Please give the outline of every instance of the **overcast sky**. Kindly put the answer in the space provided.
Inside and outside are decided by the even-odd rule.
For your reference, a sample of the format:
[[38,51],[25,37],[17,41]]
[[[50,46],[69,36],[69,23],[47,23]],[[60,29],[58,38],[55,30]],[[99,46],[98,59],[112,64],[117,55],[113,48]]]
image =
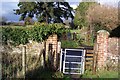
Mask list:
[[[1,4],[0,5],[0,16],[2,16],[6,17],[8,21],[19,21],[19,16],[14,14],[14,13],[13,9],[17,9],[18,8],[17,5],[19,1],[20,0],[0,0],[0,3],[3,3]],[[118,6],[118,4],[119,0],[97,0],[97,2],[101,3],[101,4],[113,6]],[[70,3],[71,7],[75,8],[80,4],[78,3],[82,1],[82,0],[65,0],[68,1]],[[94,0],[90,0],[88,1],[91,1],[92,1]],[[86,1],[87,1],[89,0],[83,0]]]

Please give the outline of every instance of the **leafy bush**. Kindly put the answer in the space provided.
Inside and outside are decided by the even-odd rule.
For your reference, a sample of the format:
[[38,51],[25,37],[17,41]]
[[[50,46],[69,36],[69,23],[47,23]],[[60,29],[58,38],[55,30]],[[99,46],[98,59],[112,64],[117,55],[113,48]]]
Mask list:
[[63,40],[61,42],[61,47],[64,48],[75,48],[79,47],[79,43],[76,41]]
[[35,25],[27,27],[15,27],[13,26],[9,27],[11,26],[7,27],[2,27],[2,39],[3,43],[7,43],[7,41],[11,41],[14,45],[24,44],[28,43],[29,40],[31,40],[35,41],[40,42],[48,38],[49,35],[56,34],[58,35],[58,37],[62,35],[62,33],[69,31],[63,27],[65,26],[61,24],[41,24],[39,25]]

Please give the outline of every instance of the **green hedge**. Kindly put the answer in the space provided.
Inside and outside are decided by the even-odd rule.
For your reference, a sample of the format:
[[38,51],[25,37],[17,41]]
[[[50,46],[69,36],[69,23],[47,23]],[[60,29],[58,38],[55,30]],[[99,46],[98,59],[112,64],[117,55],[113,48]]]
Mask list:
[[39,25],[34,25],[30,27],[31,26],[27,27],[19,27],[11,26],[5,27],[7,26],[3,27],[2,28],[2,39],[3,43],[7,43],[8,39],[10,42],[11,40],[14,45],[24,44],[28,43],[29,40],[31,40],[35,41],[40,42],[48,38],[49,35],[54,34],[58,34],[56,35],[61,36],[64,32],[68,32],[68,30],[64,28],[64,25],[60,24],[41,24]]
[[61,47],[64,48],[75,48],[79,47],[79,43],[76,41],[63,40],[61,42]]

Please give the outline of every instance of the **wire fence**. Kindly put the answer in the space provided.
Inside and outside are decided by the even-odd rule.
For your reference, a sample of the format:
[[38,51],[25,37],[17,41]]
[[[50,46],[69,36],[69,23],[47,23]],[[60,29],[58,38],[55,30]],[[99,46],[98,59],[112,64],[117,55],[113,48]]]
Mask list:
[[22,71],[22,54],[12,54],[6,53],[2,53],[2,78],[15,78],[20,75],[20,74]]
[[29,51],[29,55],[26,51],[27,51],[26,47],[22,47],[20,48],[16,48],[20,51],[14,52],[11,48],[11,52],[10,49],[2,52],[2,77],[3,79],[10,78],[23,78],[27,77],[28,73],[28,72],[32,71],[31,72],[39,67],[40,67],[43,65],[41,64],[42,60],[42,55],[35,55],[30,53],[34,53],[36,51]]

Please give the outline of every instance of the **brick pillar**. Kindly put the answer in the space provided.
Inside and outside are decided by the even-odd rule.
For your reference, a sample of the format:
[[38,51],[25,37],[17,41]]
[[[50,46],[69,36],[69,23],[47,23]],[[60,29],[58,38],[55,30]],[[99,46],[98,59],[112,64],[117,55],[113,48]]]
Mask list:
[[118,61],[118,74],[119,76],[117,77],[120,77],[120,63],[119,65],[120,61],[120,37],[118,40],[118,56],[119,54]]
[[107,58],[107,55],[108,51],[107,53],[108,45],[108,40],[109,32],[108,32],[104,30],[101,30],[97,32],[97,69],[104,69],[105,65],[105,62]]
[[57,49],[57,36],[58,35],[54,34],[50,36],[49,36],[47,40],[46,41],[46,60],[48,60],[49,50],[49,45],[52,45],[52,54],[51,54],[53,59],[52,60],[51,62],[53,63],[54,67],[56,67],[56,63]]

